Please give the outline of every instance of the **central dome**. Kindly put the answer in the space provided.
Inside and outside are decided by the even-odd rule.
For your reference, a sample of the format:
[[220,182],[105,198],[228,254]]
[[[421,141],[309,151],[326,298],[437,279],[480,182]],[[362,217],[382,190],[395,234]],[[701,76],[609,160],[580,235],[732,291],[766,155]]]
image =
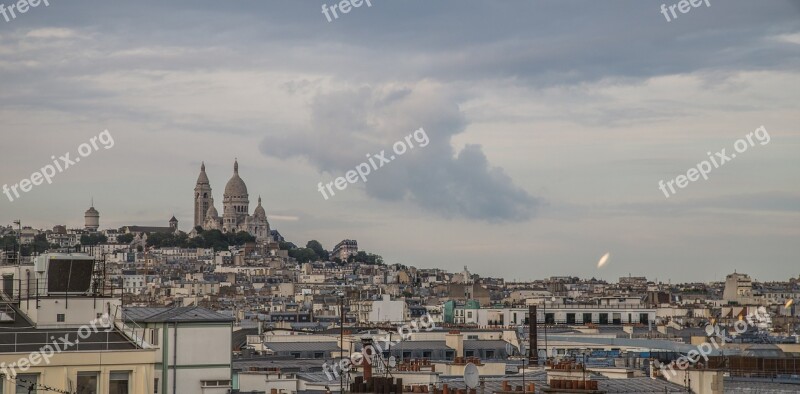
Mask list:
[[234,174],[227,183],[224,190],[224,197],[247,197],[248,193],[247,188],[244,182],[240,177],[238,173],[238,161],[235,161],[234,168]]

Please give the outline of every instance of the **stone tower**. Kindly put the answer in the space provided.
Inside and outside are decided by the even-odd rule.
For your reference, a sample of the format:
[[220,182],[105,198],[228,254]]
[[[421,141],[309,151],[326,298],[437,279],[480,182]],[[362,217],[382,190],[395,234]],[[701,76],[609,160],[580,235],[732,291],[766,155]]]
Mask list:
[[178,230],[178,221],[175,217],[174,214],[171,219],[169,221],[169,225],[171,229],[175,232]]
[[85,213],[85,230],[92,232],[98,231],[99,226],[99,219],[100,213],[95,209],[93,205],[93,200],[91,206]]
[[206,174],[204,162],[201,165],[201,171],[198,177],[194,192],[194,227],[201,226],[204,224],[207,212],[212,204],[212,191],[209,180]]

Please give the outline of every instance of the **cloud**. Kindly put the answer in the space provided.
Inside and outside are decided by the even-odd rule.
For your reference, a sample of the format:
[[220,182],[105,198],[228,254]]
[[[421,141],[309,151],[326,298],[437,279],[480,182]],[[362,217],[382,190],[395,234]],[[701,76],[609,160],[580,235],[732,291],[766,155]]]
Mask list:
[[269,219],[275,221],[295,221],[299,220],[299,217],[297,216],[276,215],[269,215]]
[[77,34],[75,30],[64,28],[40,28],[29,31],[25,36],[30,38],[51,39],[60,39],[71,38],[77,36]]
[[452,147],[451,138],[465,129],[467,122],[455,102],[456,98],[449,95],[444,87],[426,80],[416,84],[399,86],[391,84],[350,88],[340,88],[313,96],[310,105],[310,124],[290,133],[283,130],[275,130],[262,141],[261,149],[264,154],[283,159],[302,156],[319,171],[335,178],[354,168],[367,157],[385,150],[390,153],[393,144],[422,126],[431,141],[426,147],[418,146],[391,163],[372,173],[364,185],[367,196],[384,201],[409,201],[426,210],[447,218],[464,218],[491,222],[524,221],[534,216],[539,200],[516,185],[503,169],[490,164],[480,145],[468,144],[458,152]]

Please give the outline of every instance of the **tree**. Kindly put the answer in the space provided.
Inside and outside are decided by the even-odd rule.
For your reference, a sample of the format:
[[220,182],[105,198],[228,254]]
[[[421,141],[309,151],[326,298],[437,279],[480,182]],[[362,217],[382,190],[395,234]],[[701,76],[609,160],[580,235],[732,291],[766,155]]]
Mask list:
[[86,246],[90,246],[107,243],[107,238],[105,235],[98,233],[93,234],[85,234],[81,235],[80,240],[80,244]]
[[310,240],[305,247],[313,250],[319,258],[320,260],[329,261],[329,252],[322,247],[321,243],[316,240]]
[[46,234],[42,233],[35,236],[32,244],[26,246],[29,246],[29,249],[32,249],[31,252],[42,253],[46,251],[52,247],[47,239]]
[[307,248],[298,248],[296,249],[289,250],[289,256],[295,258],[300,263],[304,263],[308,262],[317,261],[319,258],[314,250]]
[[298,247],[296,245],[291,242],[286,241],[283,241],[279,242],[279,249],[282,250],[290,250],[295,249]]
[[239,246],[249,242],[255,242],[255,237],[244,231],[240,231],[236,233],[227,233],[229,244]]
[[123,244],[129,244],[133,241],[134,237],[134,235],[129,233],[127,234],[122,234],[117,236],[117,242]]
[[381,256],[363,251],[359,251],[356,255],[351,255],[348,259],[348,263],[353,261],[363,263],[369,265],[383,265],[383,259]]

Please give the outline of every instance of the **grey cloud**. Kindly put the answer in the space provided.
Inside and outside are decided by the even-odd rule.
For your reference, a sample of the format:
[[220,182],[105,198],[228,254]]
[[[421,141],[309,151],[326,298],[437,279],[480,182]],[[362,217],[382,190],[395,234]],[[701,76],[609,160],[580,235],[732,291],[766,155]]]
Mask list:
[[466,121],[452,99],[429,84],[422,84],[414,89],[408,87],[378,88],[364,87],[317,95],[310,106],[311,122],[307,129],[288,134],[284,130],[269,134],[260,145],[263,154],[284,159],[297,156],[307,159],[316,169],[333,177],[340,176],[366,159],[366,155],[386,150],[386,157],[390,157],[392,144],[420,127],[424,128],[431,142],[427,146],[413,148],[396,160],[373,172],[363,186],[370,197],[387,201],[408,200],[426,210],[447,218],[465,218],[490,222],[523,221],[532,218],[540,201],[514,184],[513,180],[500,168],[491,166],[480,145],[468,145],[456,153],[451,144],[451,138],[465,129]]

